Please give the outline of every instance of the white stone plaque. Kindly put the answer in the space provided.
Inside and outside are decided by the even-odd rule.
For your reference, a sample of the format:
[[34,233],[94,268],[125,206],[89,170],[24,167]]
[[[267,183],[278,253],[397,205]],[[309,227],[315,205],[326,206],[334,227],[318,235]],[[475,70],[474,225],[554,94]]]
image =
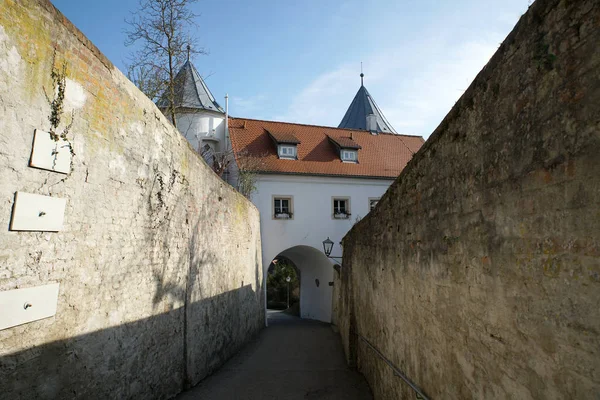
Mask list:
[[56,232],[62,230],[67,199],[20,192],[16,192],[15,201],[12,217],[10,230],[15,231],[45,231]]
[[0,330],[6,329],[15,326],[41,319],[50,317],[56,314],[57,304],[59,289],[59,282],[47,285],[6,291],[0,291]]
[[70,172],[72,155],[70,145],[68,141],[63,139],[56,141],[51,138],[49,132],[36,129],[34,133],[34,140],[31,159],[30,166],[38,168],[66,174]]

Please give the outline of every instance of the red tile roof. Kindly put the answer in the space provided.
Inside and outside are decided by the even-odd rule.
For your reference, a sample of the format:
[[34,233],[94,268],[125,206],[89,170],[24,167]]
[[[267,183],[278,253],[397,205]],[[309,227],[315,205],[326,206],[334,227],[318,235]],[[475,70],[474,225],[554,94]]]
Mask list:
[[[382,133],[378,135],[372,135],[367,131],[334,128],[330,127],[229,117],[230,136],[237,164],[253,164],[250,168],[259,172],[270,173],[363,177],[396,178],[417,150],[423,145],[424,139],[419,136],[402,135]],[[269,132],[284,135],[292,135],[301,142],[297,147],[298,160],[278,159],[276,145],[270,137]],[[338,151],[329,138],[339,143],[348,143],[346,139],[361,147],[358,152],[358,163],[342,162]]]

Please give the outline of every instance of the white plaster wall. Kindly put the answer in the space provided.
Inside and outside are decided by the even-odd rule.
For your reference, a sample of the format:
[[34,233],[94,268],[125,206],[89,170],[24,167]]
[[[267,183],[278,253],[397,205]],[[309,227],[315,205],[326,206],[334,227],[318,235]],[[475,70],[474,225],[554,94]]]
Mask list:
[[212,130],[215,129],[215,136],[219,139],[219,143],[214,151],[222,151],[225,143],[225,129],[224,114],[207,111],[199,111],[192,113],[180,113],[176,115],[178,129],[182,134],[191,144],[197,152],[199,148],[199,139],[212,133]]
[[[300,245],[286,250],[280,254],[286,257],[293,262],[300,271],[300,288],[301,292],[300,301],[300,315],[302,318],[313,319],[329,322],[331,321],[332,289],[328,283],[333,281],[333,270],[331,261],[324,255],[323,251],[313,247]],[[318,278],[319,285],[315,284]]]
[[[287,251],[285,255],[295,262],[301,271],[301,317],[331,322],[331,307],[332,287],[327,284],[333,280],[333,260],[326,267],[319,255],[323,250],[322,241],[329,237],[335,244],[332,252],[332,256],[342,256],[342,250],[339,243],[358,218],[364,217],[369,211],[369,198],[380,198],[394,180],[283,175],[259,175],[257,185],[257,190],[252,197],[252,201],[260,211],[260,217],[263,257],[263,266],[265,273],[271,261],[281,253]],[[289,196],[293,197],[293,219],[286,220],[272,219],[272,199],[274,195]],[[332,219],[332,197],[350,197],[350,206],[351,218],[346,220]],[[316,253],[307,248],[296,248],[296,246],[310,246],[318,252]],[[319,279],[320,285],[316,288],[315,279]]]

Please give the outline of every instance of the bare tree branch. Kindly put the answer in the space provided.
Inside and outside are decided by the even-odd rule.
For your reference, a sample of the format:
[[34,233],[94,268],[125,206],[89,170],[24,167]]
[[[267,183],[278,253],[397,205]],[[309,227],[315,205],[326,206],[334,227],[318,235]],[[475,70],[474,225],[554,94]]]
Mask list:
[[199,16],[191,10],[191,5],[199,0],[139,0],[138,10],[132,14],[131,18],[124,21],[130,26],[126,32],[127,38],[124,45],[130,46],[135,44],[139,46],[130,56],[130,63],[128,67],[128,77],[152,100],[157,101],[164,92],[168,106],[164,112],[176,127],[175,110],[176,89],[175,80],[176,73],[191,55],[200,54],[206,54],[205,50],[198,46],[196,39],[189,34],[190,28],[197,28],[196,18]]

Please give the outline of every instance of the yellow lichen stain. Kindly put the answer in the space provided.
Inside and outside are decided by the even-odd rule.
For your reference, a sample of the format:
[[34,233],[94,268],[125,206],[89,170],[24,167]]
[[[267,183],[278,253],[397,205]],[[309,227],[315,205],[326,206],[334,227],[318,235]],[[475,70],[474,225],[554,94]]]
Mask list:
[[561,268],[561,263],[559,259],[557,258],[548,258],[543,261],[543,272],[545,276],[555,278],[559,276]]
[[187,174],[189,170],[189,159],[188,152],[183,152],[182,156],[180,158],[180,162],[179,167],[180,165],[180,171],[182,174],[183,175],[187,175]]
[[245,198],[244,197],[240,195],[241,196],[234,196],[235,202],[236,202],[235,207],[236,212],[235,213],[236,219],[236,223],[241,224],[248,219],[248,210]]
[[525,237],[528,232],[528,231],[525,224],[520,222],[518,230],[521,237]]
[[44,23],[44,19],[37,8],[29,8],[24,5],[30,3],[5,0],[0,15],[0,23],[16,48],[21,58],[28,64],[25,69],[26,76],[23,82],[30,100],[42,92],[42,87],[52,87],[50,74],[53,49],[51,35]]
[[555,254],[559,251],[560,247],[556,239],[552,238],[548,238],[544,240],[543,247],[543,254],[547,255],[551,255]]

